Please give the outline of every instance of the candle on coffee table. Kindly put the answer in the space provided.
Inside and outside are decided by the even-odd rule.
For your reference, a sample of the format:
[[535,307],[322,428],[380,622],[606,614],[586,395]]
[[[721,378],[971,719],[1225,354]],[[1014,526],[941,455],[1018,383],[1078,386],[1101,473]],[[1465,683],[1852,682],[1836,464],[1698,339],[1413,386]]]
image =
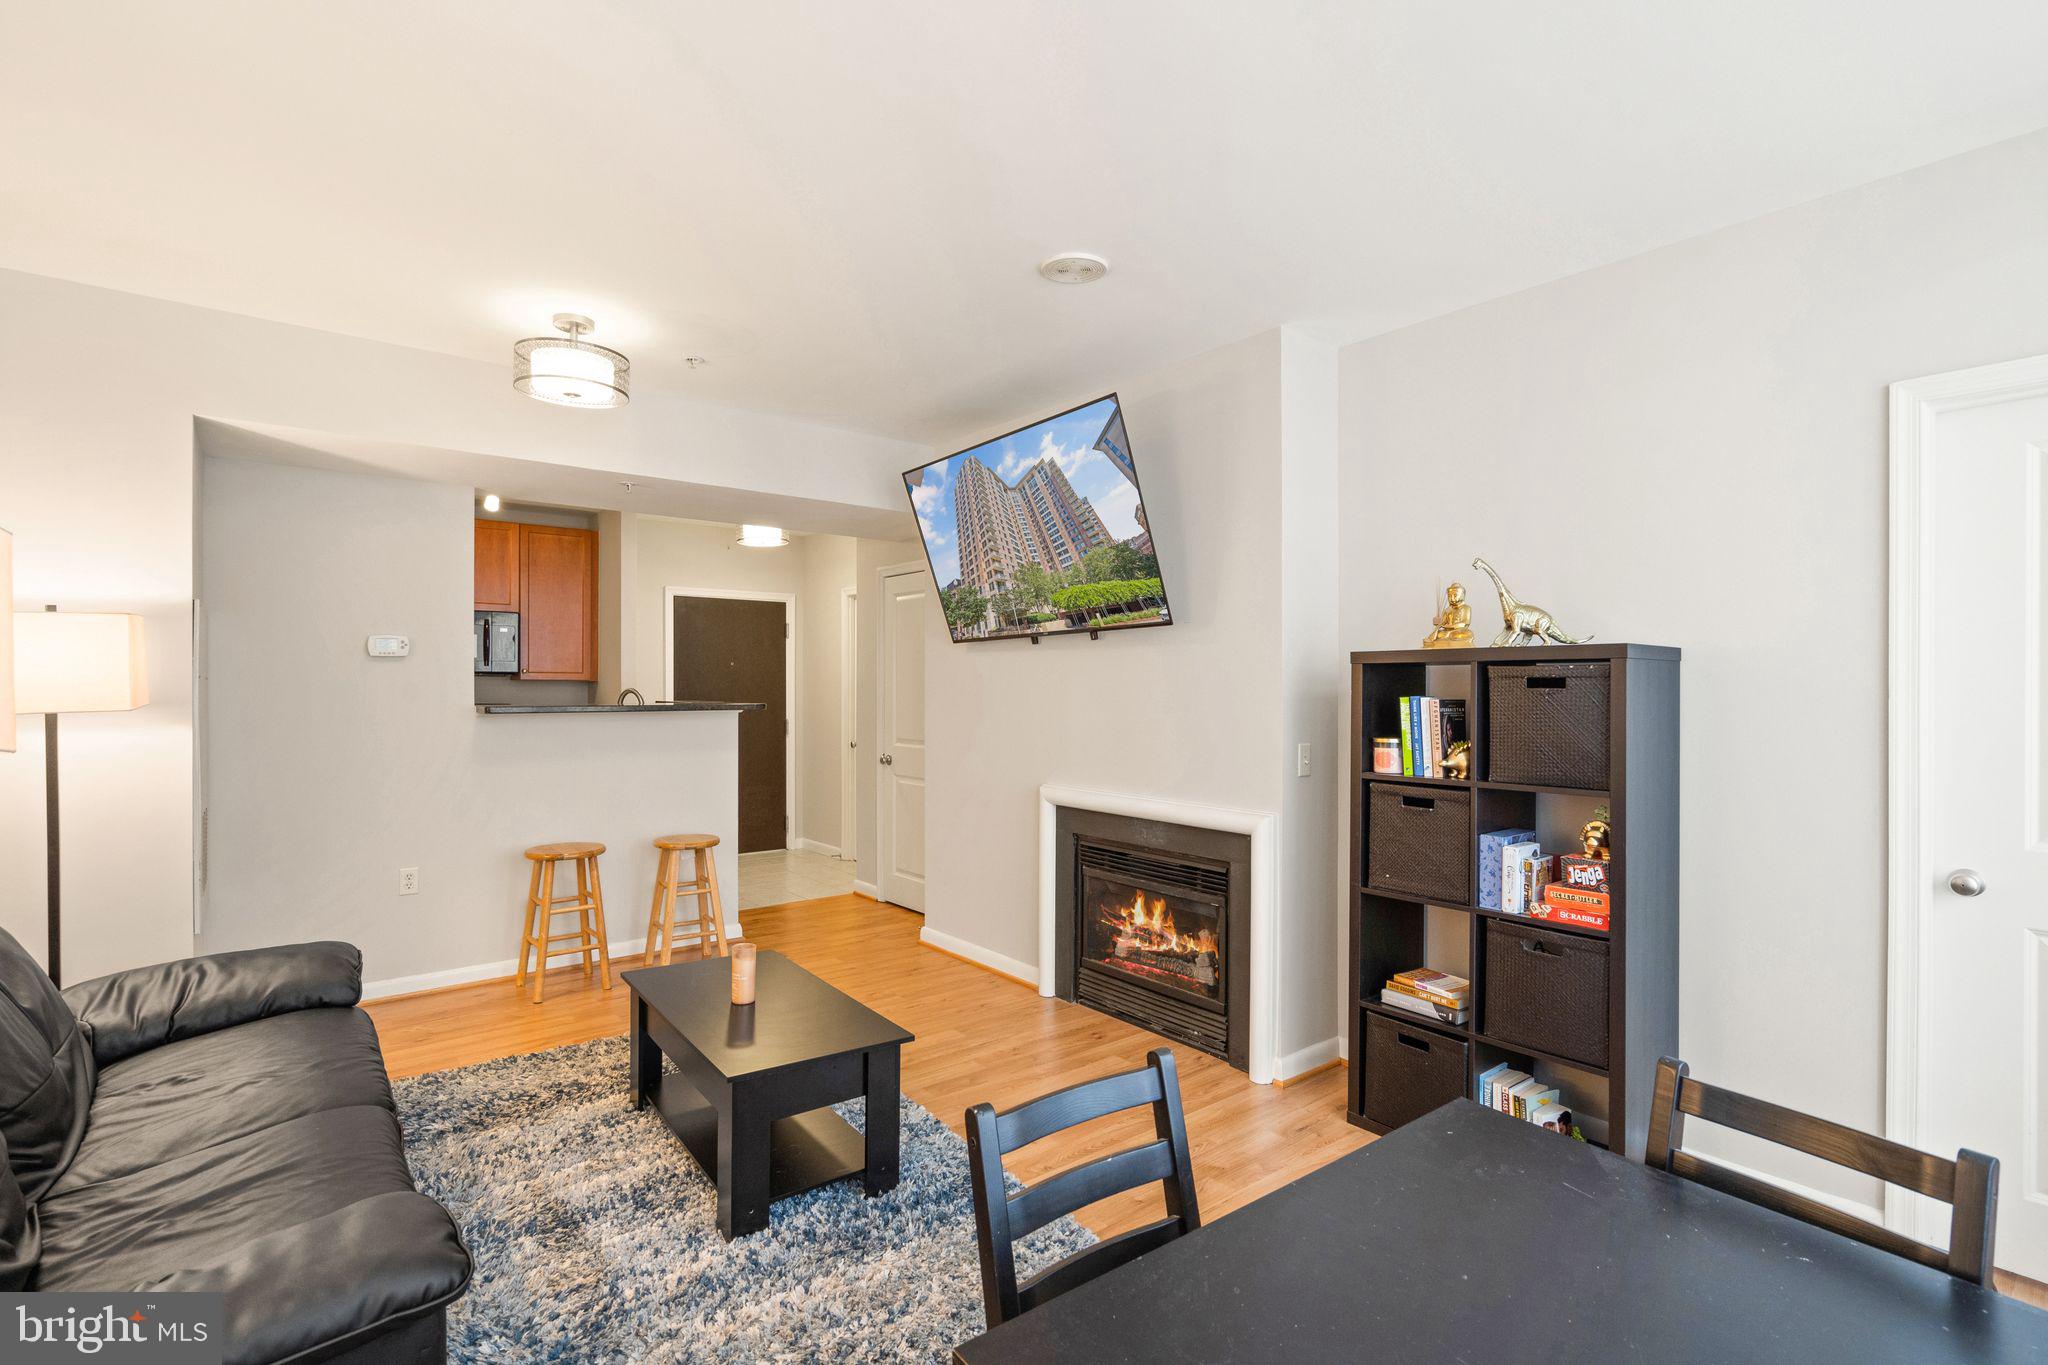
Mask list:
[[730,944],[731,978],[731,1001],[737,1005],[749,1005],[754,1003],[756,998],[756,967],[757,949],[755,944],[747,941],[738,941]]

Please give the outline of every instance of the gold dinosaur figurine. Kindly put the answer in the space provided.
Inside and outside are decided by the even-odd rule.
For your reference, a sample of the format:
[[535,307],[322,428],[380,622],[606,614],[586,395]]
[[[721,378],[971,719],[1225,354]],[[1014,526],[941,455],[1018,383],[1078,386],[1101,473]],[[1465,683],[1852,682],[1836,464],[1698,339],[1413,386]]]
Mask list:
[[1452,582],[1446,590],[1446,606],[1433,617],[1434,630],[1422,643],[1422,647],[1432,649],[1470,646],[1474,637],[1470,629],[1471,609],[1466,600],[1466,591],[1462,583]]
[[1468,741],[1460,740],[1454,742],[1444,758],[1442,768],[1442,776],[1456,780],[1466,780],[1470,775],[1470,745]]
[[1482,558],[1475,558],[1472,565],[1487,574],[1497,588],[1505,626],[1492,642],[1495,647],[1540,645],[1547,641],[1570,645],[1586,643],[1593,637],[1570,637],[1557,628],[1549,612],[1538,607],[1522,603],[1512,595],[1495,570]]

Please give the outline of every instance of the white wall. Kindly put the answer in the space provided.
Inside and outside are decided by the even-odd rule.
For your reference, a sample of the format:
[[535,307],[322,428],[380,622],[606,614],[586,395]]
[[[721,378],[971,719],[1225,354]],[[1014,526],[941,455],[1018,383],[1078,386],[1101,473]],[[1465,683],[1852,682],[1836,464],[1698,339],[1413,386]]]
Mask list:
[[803,576],[799,599],[799,634],[803,642],[799,664],[802,706],[799,724],[799,767],[804,775],[798,821],[799,835],[813,844],[839,850],[847,859],[855,858],[856,849],[842,846],[842,765],[859,754],[846,743],[856,737],[842,726],[843,630],[842,594],[857,586],[857,543],[853,538],[823,535],[802,537]]
[[[76,978],[187,953],[191,946],[194,754],[190,694],[195,538],[194,415],[751,489],[900,511],[900,470],[924,459],[922,446],[702,403],[646,387],[620,412],[586,413],[537,404],[512,392],[506,368],[10,272],[0,272],[0,372],[7,375],[7,401],[0,405],[0,521],[14,532],[17,601],[142,612],[151,659],[151,706],[136,713],[65,720],[67,976]],[[44,941],[41,731],[26,725],[18,754],[0,758],[0,856],[9,870],[0,923],[36,952]]]
[[[1341,523],[1336,498],[1338,454],[1338,363],[1335,349],[1288,328],[1281,335],[1278,561],[1282,678],[1280,699],[1281,893],[1280,1076],[1290,1076],[1328,1062],[1342,1050],[1346,1029],[1342,940],[1347,917],[1340,869],[1348,764],[1343,755],[1349,671],[1337,632]],[[1309,773],[1299,772],[1299,745],[1309,745]]]
[[[1683,647],[1681,1051],[1699,1075],[1873,1132],[1883,1125],[1887,383],[2048,351],[2048,132],[1977,152],[1351,347],[1342,352],[1342,636],[1346,649],[1411,646],[1426,630],[1432,592],[1483,553],[1523,597],[1551,609],[1566,630]],[[1858,1199],[1875,1198],[1872,1185],[1730,1142],[1734,1158]],[[1492,631],[1493,595],[1476,590],[1474,630]]]
[[[623,716],[484,716],[473,709],[469,663],[472,491],[464,487],[234,460],[206,459],[202,471],[203,555],[209,589],[207,765],[210,781],[207,911],[197,947],[210,952],[313,938],[343,938],[363,948],[366,980],[415,988],[498,974],[515,956],[529,867],[520,852],[533,843],[588,839],[609,846],[601,862],[611,935],[624,947],[641,938],[655,863],[650,840],[679,826],[720,833],[720,879],[737,888],[736,713]],[[410,635],[411,657],[370,659],[363,638],[385,632]],[[419,868],[420,893],[398,896],[399,868]]]
[[[1116,382],[1146,497],[1146,508],[1175,620],[1173,626],[1081,638],[957,645],[947,642],[934,598],[927,649],[928,859],[927,926],[1024,964],[1037,963],[1037,790],[1046,782],[1274,812],[1285,827],[1294,812],[1317,830],[1315,866],[1283,869],[1280,939],[1282,996],[1277,1049],[1283,1057],[1330,1044],[1335,1013],[1327,957],[1331,820],[1326,779],[1295,783],[1289,711],[1299,712],[1311,744],[1333,728],[1316,687],[1306,683],[1294,706],[1283,707],[1283,651],[1289,629],[1307,651],[1330,633],[1313,621],[1316,588],[1299,615],[1282,610],[1288,570],[1305,575],[1313,563],[1282,554],[1284,441],[1304,479],[1332,470],[1334,441],[1283,402],[1289,374],[1313,385],[1318,366],[1305,354],[1283,367],[1283,333],[1274,330],[1151,374]],[[939,448],[963,448],[1034,416],[1026,413],[987,432],[962,432]],[[1334,387],[1327,352],[1319,381],[1326,410]],[[1303,406],[1316,401],[1312,387],[1296,396]]]

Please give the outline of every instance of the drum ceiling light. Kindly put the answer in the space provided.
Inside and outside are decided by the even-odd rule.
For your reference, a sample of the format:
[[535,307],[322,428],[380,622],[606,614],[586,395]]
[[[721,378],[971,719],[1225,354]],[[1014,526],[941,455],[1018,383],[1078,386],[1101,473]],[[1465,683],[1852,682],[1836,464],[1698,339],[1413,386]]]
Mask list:
[[788,545],[789,541],[787,534],[782,528],[763,525],[743,525],[737,543],[742,546],[752,548],[776,548]]
[[544,402],[582,408],[608,408],[624,406],[629,400],[630,361],[624,354],[582,339],[596,327],[591,318],[571,313],[557,313],[551,321],[562,337],[532,337],[516,342],[514,389]]

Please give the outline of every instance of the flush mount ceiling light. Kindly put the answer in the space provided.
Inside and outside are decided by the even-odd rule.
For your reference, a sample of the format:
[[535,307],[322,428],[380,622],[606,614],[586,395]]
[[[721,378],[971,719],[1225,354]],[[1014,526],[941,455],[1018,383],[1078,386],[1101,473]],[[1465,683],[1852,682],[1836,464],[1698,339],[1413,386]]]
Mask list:
[[496,513],[500,511],[502,506],[501,498],[496,493],[486,493],[482,500],[482,509],[488,513]]
[[747,548],[774,548],[787,546],[789,542],[786,532],[780,527],[757,525],[743,525],[736,543]]
[[1107,274],[1110,265],[1105,258],[1091,253],[1061,253],[1039,263],[1038,272],[1049,281],[1060,284],[1084,284],[1099,280]]
[[551,320],[564,337],[533,337],[516,342],[514,389],[544,402],[583,408],[611,408],[625,405],[629,399],[630,362],[624,354],[582,339],[595,325],[588,316],[559,312]]

